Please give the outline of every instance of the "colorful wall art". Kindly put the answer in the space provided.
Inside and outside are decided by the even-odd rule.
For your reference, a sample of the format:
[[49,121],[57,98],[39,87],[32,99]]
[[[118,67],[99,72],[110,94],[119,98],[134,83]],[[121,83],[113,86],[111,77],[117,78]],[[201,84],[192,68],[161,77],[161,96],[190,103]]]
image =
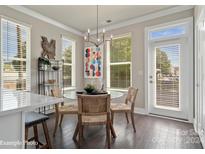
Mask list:
[[87,78],[102,78],[103,74],[103,56],[102,52],[103,50],[103,46],[98,47],[94,47],[94,46],[92,47],[86,47],[84,50],[84,77]]

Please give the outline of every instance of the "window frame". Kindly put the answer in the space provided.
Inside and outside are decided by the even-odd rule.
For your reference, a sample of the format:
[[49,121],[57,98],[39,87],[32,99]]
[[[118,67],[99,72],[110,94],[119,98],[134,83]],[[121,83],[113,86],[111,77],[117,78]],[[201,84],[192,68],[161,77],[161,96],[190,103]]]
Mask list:
[[[26,29],[28,41],[27,42],[28,44],[26,46],[26,64],[26,89],[23,91],[31,91],[31,30],[32,26],[28,24],[18,20],[2,15],[0,15],[0,32],[1,38],[2,38],[3,38],[3,31],[2,20],[7,20],[5,21],[11,22],[15,24],[25,28]],[[0,88],[4,89],[3,88],[4,81],[3,78],[3,65],[2,65],[4,61],[3,60],[3,39],[0,40],[0,41],[0,50],[1,48],[0,57],[1,60],[0,65]],[[21,60],[20,58],[15,58],[13,59]],[[23,62],[24,60],[22,58]]]
[[122,62],[112,62],[111,64],[110,59],[110,51],[111,43],[109,42],[106,43],[107,54],[106,58],[107,56],[107,87],[109,90],[118,91],[127,92],[129,87],[125,88],[117,88],[111,87],[110,78],[111,73],[110,71],[110,67],[116,65],[123,65],[130,64],[130,86],[132,86],[132,36],[130,32],[129,33],[121,34],[114,37],[113,40],[116,39],[122,38],[125,37],[130,37],[131,39],[131,57],[130,61]]
[[[71,50],[72,54],[71,52],[72,56],[71,63],[67,63],[63,62],[63,65],[71,66],[71,87],[63,87],[64,90],[72,90],[76,89],[76,67],[75,62],[76,64],[76,57],[75,59],[76,53],[76,42],[75,40],[63,35],[61,35],[61,50],[62,58],[64,61],[63,57],[64,53],[63,49],[64,51],[63,46],[63,40],[70,41],[72,44],[72,52]],[[64,73],[63,74],[64,76]]]

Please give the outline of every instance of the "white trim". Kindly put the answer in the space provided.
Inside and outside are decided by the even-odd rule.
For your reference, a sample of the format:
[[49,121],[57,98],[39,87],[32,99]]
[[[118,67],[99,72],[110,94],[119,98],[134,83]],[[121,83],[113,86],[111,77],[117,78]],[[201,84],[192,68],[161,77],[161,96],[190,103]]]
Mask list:
[[30,28],[33,26],[22,21],[17,20],[11,17],[10,17],[4,15],[0,15],[0,18],[2,18],[9,21],[21,26],[24,26],[26,28]]
[[203,148],[205,148],[205,135],[201,132],[205,132],[203,130],[199,129],[197,133],[198,133],[201,143]]
[[134,109],[134,113],[141,114],[145,115],[148,114],[145,108],[141,108],[135,107]]
[[192,123],[192,122],[180,119],[178,119],[170,117],[166,117],[158,115],[153,114],[149,114],[146,109],[147,108],[141,108],[135,107],[134,109],[134,113],[139,114],[145,115],[153,117],[161,118],[166,119],[177,121],[188,123]]
[[[71,39],[68,37],[62,35],[61,38],[61,49],[62,55],[64,55],[63,46],[63,40],[65,40],[71,42],[72,46],[72,52],[71,50],[72,54],[71,52],[72,55],[72,59],[71,63],[65,63],[64,61],[64,65],[67,66],[71,66],[71,86],[74,87],[76,86],[76,41],[72,39]],[[65,87],[64,89],[71,88],[69,87]]]
[[[142,16],[132,19],[119,23],[115,24],[105,27],[104,28],[108,31],[115,29],[122,28],[120,27],[125,27],[130,25],[140,23],[151,20],[157,18],[165,16],[176,13],[181,12],[187,10],[193,9],[195,7],[191,5],[186,5],[184,6],[178,6],[168,9],[167,9],[153,13],[146,15]],[[96,34],[96,30],[92,30],[91,34]],[[103,28],[101,28],[100,27],[99,32],[102,32]]]
[[70,90],[76,90],[76,87],[66,87],[62,89],[67,90],[69,91]]
[[180,119],[169,117],[159,115],[153,114],[149,114],[148,112],[148,116],[156,117],[166,119],[177,121],[182,122],[188,123],[192,123],[192,121],[188,121],[186,120]]
[[112,39],[112,40],[119,39],[123,37],[131,37],[132,36],[132,32],[126,32],[128,33],[119,34],[115,35]]
[[75,29],[68,26],[57,21],[53,19],[43,15],[30,9],[26,8],[23,6],[11,5],[9,5],[7,6],[17,11],[21,12],[25,14],[41,20],[53,25],[57,27],[61,28],[65,30],[73,33],[80,36],[84,36],[82,35],[83,33]]
[[111,62],[110,65],[122,65],[131,64],[131,60],[130,62]]
[[106,45],[106,50],[105,48],[106,54],[106,77],[107,75],[106,82],[106,87],[110,87],[110,42],[107,42]]
[[[194,6],[190,5],[187,5],[183,6],[178,6],[168,9],[167,9],[153,13],[139,17],[132,19],[120,23],[109,25],[111,26],[104,27],[107,31],[123,27],[138,23],[144,22],[150,20],[161,17],[179,12],[180,12],[194,8]],[[26,8],[22,6],[13,5],[9,5],[7,6],[15,10],[23,13],[33,17],[44,21],[49,23],[66,30],[78,35],[83,36],[84,36],[85,33],[83,33],[77,30],[59,22],[51,18],[45,16],[41,14],[30,9]],[[96,33],[96,29],[94,30],[92,30],[91,34],[95,34]],[[101,28],[100,27],[99,32],[102,32],[103,28]]]
[[151,26],[149,26],[149,29],[153,30],[153,31],[161,29],[166,28],[172,27],[185,24],[191,22],[189,21],[194,19],[193,18],[192,16],[190,17],[185,18],[172,21],[164,23]]
[[[200,138],[203,148],[205,148],[205,139],[204,112],[205,114],[204,107],[204,71],[203,73],[204,67],[204,56],[204,26],[203,26],[205,15],[205,7],[203,6],[196,6],[195,17],[196,15],[195,24],[195,73],[195,85],[194,89],[195,95],[195,120],[194,127]],[[197,14],[197,12],[198,13],[198,17]]]
[[197,121],[195,117],[193,120],[193,125],[195,132],[199,132],[198,131]]
[[107,90],[114,91],[124,92],[128,92],[128,89],[124,89],[118,88],[120,89],[116,88],[107,88]]

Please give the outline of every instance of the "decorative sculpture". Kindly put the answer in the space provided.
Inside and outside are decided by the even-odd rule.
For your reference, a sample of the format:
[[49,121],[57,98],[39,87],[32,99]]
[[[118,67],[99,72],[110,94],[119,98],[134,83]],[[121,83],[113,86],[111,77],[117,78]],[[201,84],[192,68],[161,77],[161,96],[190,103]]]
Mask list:
[[49,43],[47,37],[43,36],[41,36],[42,39],[41,44],[42,50],[43,48],[42,57],[44,57],[45,59],[46,55],[48,59],[55,59],[55,53],[56,45],[56,41],[52,39],[51,40]]

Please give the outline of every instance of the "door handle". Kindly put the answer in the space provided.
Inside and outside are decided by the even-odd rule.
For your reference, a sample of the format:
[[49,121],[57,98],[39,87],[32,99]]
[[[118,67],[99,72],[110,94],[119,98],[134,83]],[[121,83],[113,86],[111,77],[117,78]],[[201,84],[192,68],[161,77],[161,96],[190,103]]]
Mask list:
[[151,81],[148,82],[153,83],[152,79]]

